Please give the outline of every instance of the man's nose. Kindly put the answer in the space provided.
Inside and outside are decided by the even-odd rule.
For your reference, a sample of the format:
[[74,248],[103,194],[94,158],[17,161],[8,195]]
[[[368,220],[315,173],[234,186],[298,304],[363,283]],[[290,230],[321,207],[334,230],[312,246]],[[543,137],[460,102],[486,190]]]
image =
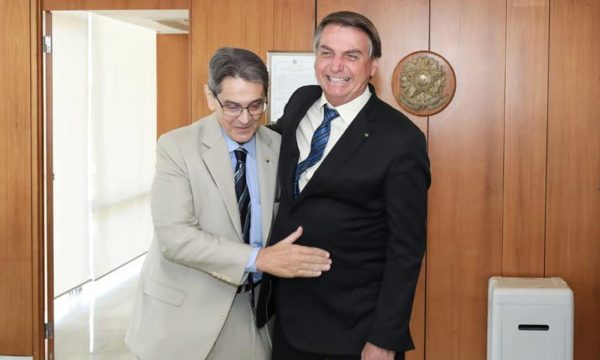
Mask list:
[[332,71],[336,72],[340,72],[343,71],[344,67],[344,62],[342,58],[337,56],[332,59],[331,66]]
[[243,124],[248,124],[251,120],[252,118],[247,108],[244,108],[238,118],[238,121]]

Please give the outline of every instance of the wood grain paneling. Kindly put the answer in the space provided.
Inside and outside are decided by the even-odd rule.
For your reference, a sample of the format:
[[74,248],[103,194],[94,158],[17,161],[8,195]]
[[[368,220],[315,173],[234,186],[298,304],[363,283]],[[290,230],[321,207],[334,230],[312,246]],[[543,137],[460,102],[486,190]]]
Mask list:
[[315,0],[278,0],[274,1],[273,18],[273,48],[270,50],[288,51],[292,50],[297,51],[312,51],[312,40],[315,23]]
[[546,169],[547,90],[548,82],[548,50],[549,0],[507,0],[507,15],[505,113],[504,188],[502,276],[544,276]]
[[[374,2],[369,2],[358,0],[337,1],[333,0],[317,0],[317,24],[328,14],[336,11],[347,10],[356,12],[364,15],[372,21],[378,30],[382,43],[382,54],[377,72],[372,82],[376,89],[378,96],[389,104],[400,110],[398,105],[393,96],[391,86],[392,73],[400,59],[411,52],[428,48],[428,37],[429,11],[428,0],[399,1],[391,0],[382,0]],[[422,269],[415,299],[411,321],[411,330],[416,349],[407,354],[408,360],[424,359],[425,349],[425,265]],[[408,116],[427,134],[427,117]]]
[[189,49],[189,36],[186,34],[159,34],[157,37],[157,137],[168,131],[191,123],[190,82]]
[[273,39],[272,29],[273,19],[273,0],[264,1],[254,0],[249,1],[241,0],[227,0],[216,2],[208,0],[193,0],[191,6],[191,32],[192,40],[191,44],[192,58],[192,116],[194,120],[209,114],[209,110],[206,103],[203,87],[207,82],[208,75],[207,71],[210,58],[218,48],[226,46],[247,48],[262,57],[266,62],[266,52],[272,47]]
[[563,277],[575,293],[575,350],[574,359],[600,359],[600,321],[600,241],[600,103],[598,99],[600,89],[600,2],[593,0],[552,0],[550,16],[550,60],[549,83],[547,204],[546,243],[546,275]]
[[43,10],[115,10],[148,9],[188,9],[190,0],[41,0],[42,2]]
[[[296,33],[305,32],[312,33],[313,27],[307,29],[299,28],[314,23],[314,19],[308,19],[313,14],[309,11],[311,1],[305,0],[290,1],[268,0],[225,0],[217,2],[206,0],[191,0],[191,28],[192,74],[192,119],[197,119],[209,113],[204,94],[203,87],[207,80],[208,61],[217,49],[224,46],[229,46],[246,48],[254,52],[266,61],[268,50],[275,50],[305,50],[306,35],[300,35]],[[282,24],[297,24],[298,28],[291,32],[285,33]],[[285,46],[285,49],[279,49],[275,47],[275,31],[279,32],[277,36],[277,46]],[[286,9],[299,11],[297,13],[286,11]],[[275,20],[274,15],[283,16]]]
[[493,0],[431,0],[430,49],[445,57],[454,68],[456,75],[456,92],[453,100],[443,112],[429,118],[429,150],[433,178],[429,201],[426,326],[426,351],[428,359],[460,360],[480,360],[486,358],[487,281],[490,276],[502,273],[502,198],[505,56],[506,1]]
[[34,227],[32,223],[32,213],[40,209],[32,209],[32,148],[31,109],[32,105],[31,52],[30,1],[6,0],[0,3],[0,47],[4,55],[0,56],[0,93],[2,97],[0,104],[0,282],[2,288],[0,301],[0,354],[23,355],[33,355],[33,325],[34,321],[33,284],[33,263],[34,257],[32,243]]

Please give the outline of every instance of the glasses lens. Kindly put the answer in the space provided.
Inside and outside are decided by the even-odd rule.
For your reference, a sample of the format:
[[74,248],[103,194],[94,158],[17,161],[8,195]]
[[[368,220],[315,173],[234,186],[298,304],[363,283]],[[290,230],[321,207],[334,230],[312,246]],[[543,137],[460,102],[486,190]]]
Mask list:
[[235,117],[240,115],[243,109],[241,106],[226,104],[228,105],[223,106],[223,108],[224,114],[228,116]]
[[252,115],[258,115],[262,114],[265,110],[266,106],[265,107],[266,103],[264,102],[257,102],[259,103],[254,103],[249,105],[248,108],[249,113]]

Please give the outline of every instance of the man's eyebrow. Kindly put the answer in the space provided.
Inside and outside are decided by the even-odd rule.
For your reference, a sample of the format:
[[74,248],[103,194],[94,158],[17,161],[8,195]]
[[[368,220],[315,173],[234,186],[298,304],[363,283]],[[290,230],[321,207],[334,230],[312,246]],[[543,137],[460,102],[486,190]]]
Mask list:
[[350,50],[349,50],[345,52],[344,53],[344,54],[349,55],[359,55],[364,53],[361,50],[357,49],[352,49]]
[[[230,104],[232,105],[243,106],[239,103],[234,101],[228,100],[224,100],[223,103],[226,104]],[[267,100],[263,98],[258,98],[256,99],[251,101],[247,104],[254,104],[252,103],[263,102]]]

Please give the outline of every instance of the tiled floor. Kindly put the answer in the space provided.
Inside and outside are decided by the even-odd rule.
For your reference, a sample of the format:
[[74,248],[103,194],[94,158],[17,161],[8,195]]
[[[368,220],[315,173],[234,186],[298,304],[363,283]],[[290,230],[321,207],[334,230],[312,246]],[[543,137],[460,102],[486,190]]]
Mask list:
[[132,309],[140,269],[143,261],[142,257],[93,283],[84,285],[82,290],[74,294],[65,294],[55,300],[55,360],[81,360],[85,359],[106,360],[136,360],[135,356],[129,352],[123,341]]

